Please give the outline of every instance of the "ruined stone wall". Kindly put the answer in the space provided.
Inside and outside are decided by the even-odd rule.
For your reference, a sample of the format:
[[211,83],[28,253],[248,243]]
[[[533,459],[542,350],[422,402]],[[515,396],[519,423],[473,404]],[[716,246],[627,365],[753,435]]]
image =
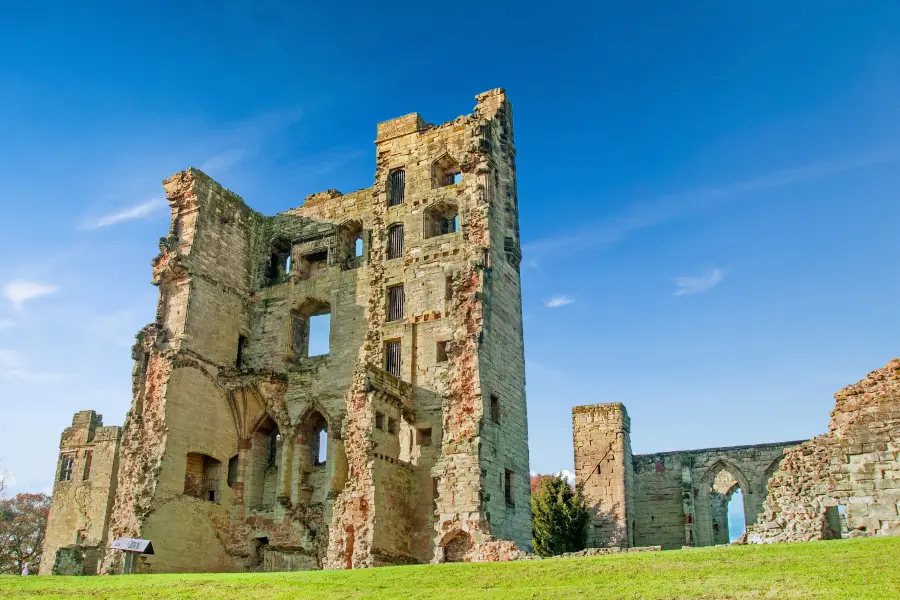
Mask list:
[[748,529],[747,542],[754,543],[808,540],[847,536],[900,534],[900,392],[900,359],[894,359],[883,368],[872,372],[864,379],[837,392],[828,434],[814,438],[787,451],[768,484],[769,494],[757,523]]
[[707,546],[728,541],[727,505],[731,497],[738,489],[742,490],[746,522],[753,523],[762,509],[767,480],[787,449],[802,442],[792,442],[669,452],[632,456],[630,444],[630,421],[623,405],[613,403],[573,407],[576,482],[580,485],[593,514],[588,533],[588,546],[661,546],[665,548],[679,548],[683,546]]
[[[380,564],[495,558],[512,554],[516,548],[531,545],[517,206],[511,108],[502,89],[479,95],[475,113],[435,127],[413,114],[378,125],[374,186],[347,195],[331,189],[308,196],[302,206],[265,218],[197,170],[190,169],[163,182],[173,212],[170,229],[153,264],[160,300],[156,321],[140,332],[134,350],[134,396],[123,439],[123,468],[111,526],[114,536],[151,537],[157,554],[140,561],[140,570],[153,572],[365,567]],[[311,357],[307,341],[313,317],[330,314],[328,354]],[[403,316],[388,319],[388,288],[404,286]],[[391,172],[401,168],[405,174],[404,202],[389,202]],[[399,342],[401,359],[397,376],[386,373],[386,342]],[[402,254],[388,257],[387,245],[390,226],[404,226]],[[109,553],[105,570],[120,569],[122,556]],[[499,396],[499,419],[491,415],[489,397]],[[508,481],[514,502],[504,501]]]
[[683,546],[706,546],[728,542],[727,506],[731,497],[739,488],[742,492],[743,504],[746,524],[754,523],[761,510],[766,493],[766,481],[784,455],[785,450],[802,442],[795,441],[781,443],[692,450],[640,455],[633,456],[634,498],[630,514],[634,524],[634,546],[660,545],[666,548],[677,548]]
[[[58,549],[67,548],[66,557],[77,556],[78,574],[93,574],[97,572],[101,550],[107,544],[107,527],[116,487],[118,470],[118,450],[121,432],[120,427],[103,427],[102,416],[92,411],[81,411],[74,415],[72,426],[63,431],[50,510],[45,535],[40,574],[50,574],[54,566]],[[63,461],[67,458],[74,460],[67,480],[63,480]]]

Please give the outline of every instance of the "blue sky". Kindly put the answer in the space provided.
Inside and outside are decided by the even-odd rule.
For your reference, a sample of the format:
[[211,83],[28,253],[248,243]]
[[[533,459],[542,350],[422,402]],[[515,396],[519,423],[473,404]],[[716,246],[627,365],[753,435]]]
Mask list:
[[0,460],[17,479],[12,491],[43,490],[51,485],[59,435],[77,409],[95,408],[112,424],[121,424],[130,401],[130,347],[135,331],[153,319],[156,297],[149,265],[168,220],[159,181],[188,166],[201,167],[265,214],[297,206],[307,194],[332,187],[348,192],[373,183],[375,123],[413,111],[436,123],[470,112],[477,92],[505,86],[514,105],[523,252],[523,286],[532,471],[571,469],[570,406],[621,400],[631,414],[635,453],[797,439],[825,432],[834,392],[898,355],[900,173],[900,8],[895,2],[601,3],[466,7],[442,4],[304,6],[267,0],[223,2],[217,11],[205,3],[7,3],[0,11],[0,203]]

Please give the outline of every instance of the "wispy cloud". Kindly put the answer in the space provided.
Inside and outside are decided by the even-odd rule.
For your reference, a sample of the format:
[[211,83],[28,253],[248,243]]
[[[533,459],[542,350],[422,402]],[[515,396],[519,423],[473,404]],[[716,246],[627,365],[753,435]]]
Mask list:
[[222,176],[247,156],[248,154],[247,150],[241,149],[237,149],[218,154],[212,156],[202,163],[199,169],[211,176]]
[[681,276],[672,278],[676,285],[675,296],[687,295],[699,293],[707,291],[719,284],[724,278],[725,274],[723,270],[718,268],[713,268],[708,272],[700,276]]
[[575,300],[567,296],[561,295],[555,295],[550,298],[545,300],[544,305],[549,308],[555,308],[571,304],[575,302]]
[[155,198],[148,201],[125,208],[89,221],[84,224],[84,229],[96,229],[115,225],[120,223],[137,219],[146,218],[167,206],[165,201],[161,198]]
[[43,383],[58,380],[61,376],[56,373],[40,372],[29,369],[25,361],[17,351],[6,348],[0,348],[0,380],[22,380],[37,383]]
[[26,302],[37,298],[58,292],[58,287],[52,285],[39,282],[29,281],[14,281],[7,284],[3,287],[3,295],[13,306],[14,310],[21,310]]
[[727,183],[716,187],[701,188],[662,196],[632,205],[618,215],[598,222],[579,233],[540,240],[524,244],[523,250],[530,253],[539,252],[572,251],[617,243],[634,232],[683,217],[697,211],[751,192],[778,188],[792,184],[819,179],[846,172],[900,160],[900,150],[895,149],[890,152],[816,163],[777,171],[754,178]]

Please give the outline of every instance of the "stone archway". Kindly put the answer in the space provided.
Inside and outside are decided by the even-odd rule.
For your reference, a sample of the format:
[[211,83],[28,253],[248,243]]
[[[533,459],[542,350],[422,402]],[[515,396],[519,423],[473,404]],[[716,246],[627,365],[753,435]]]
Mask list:
[[451,532],[445,539],[442,545],[443,549],[443,562],[447,563],[458,562],[469,562],[470,559],[469,554],[473,545],[473,541],[471,535],[467,532],[458,529],[456,532]]

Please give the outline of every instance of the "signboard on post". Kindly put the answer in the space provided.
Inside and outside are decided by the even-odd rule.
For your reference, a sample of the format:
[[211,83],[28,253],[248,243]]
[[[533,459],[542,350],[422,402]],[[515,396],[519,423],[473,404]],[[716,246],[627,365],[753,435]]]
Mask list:
[[116,539],[109,548],[120,550],[125,553],[125,563],[123,571],[124,574],[131,574],[135,572],[135,568],[136,556],[141,554],[148,555],[153,555],[154,551],[150,540],[135,538],[123,538]]

